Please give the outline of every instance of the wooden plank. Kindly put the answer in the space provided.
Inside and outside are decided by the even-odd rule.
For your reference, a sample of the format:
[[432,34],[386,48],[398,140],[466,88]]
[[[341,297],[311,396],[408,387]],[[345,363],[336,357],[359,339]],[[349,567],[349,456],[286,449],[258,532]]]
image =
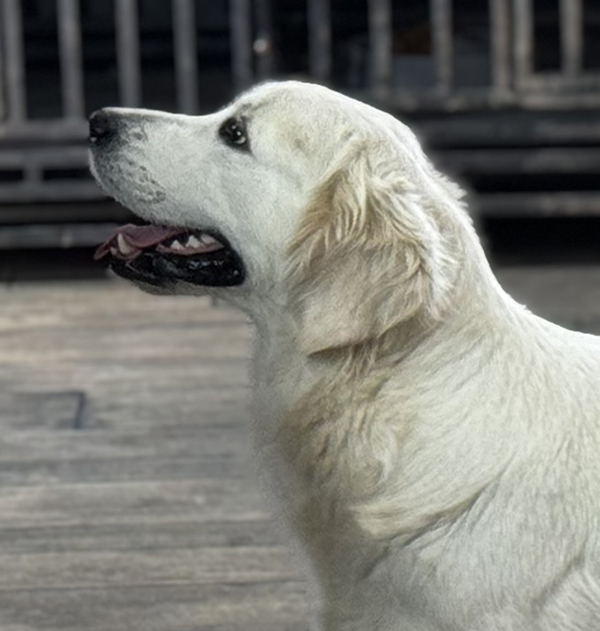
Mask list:
[[581,73],[583,56],[583,7],[582,0],[560,0],[560,23],[561,45],[561,55],[562,69],[566,76],[571,78],[575,78]]
[[[201,523],[231,521],[263,521],[269,517],[263,498],[256,488],[256,482],[246,474],[225,480],[205,478],[181,480],[162,480],[158,477],[153,480],[136,481],[59,483],[48,480],[46,484],[16,486],[1,485],[0,500],[1,528],[22,528],[36,526],[52,527],[88,524],[127,524],[193,522]],[[217,477],[222,475],[222,471],[215,471],[213,475]],[[171,458],[170,462],[175,465],[176,459]]]
[[[58,147],[20,147],[16,149],[10,147],[6,148],[0,148],[0,169],[17,170],[25,170],[32,167],[39,171],[48,170],[58,171],[75,169],[89,173],[89,157],[87,148],[83,146],[64,146]],[[65,179],[71,179],[69,173],[65,173]],[[89,181],[93,181],[89,175]]]
[[370,89],[373,97],[377,100],[384,100],[389,98],[391,90],[393,56],[392,43],[392,5],[390,0],[369,0],[368,4],[369,10],[369,49],[371,84]]
[[[564,97],[571,97],[575,103],[577,98],[592,97],[598,97],[597,92],[600,88],[600,74],[591,72],[583,73],[575,75],[566,74],[563,72],[545,72],[532,76],[528,81],[528,86],[532,92],[537,91],[546,93],[539,94],[537,98],[545,98],[548,104],[560,102]],[[594,92],[593,94],[582,93],[583,90]]]
[[[67,286],[27,285],[0,290],[3,307],[0,313],[0,337],[7,342],[0,366],[0,382],[5,392],[12,390],[18,394],[4,396],[1,402],[7,414],[7,427],[25,429],[66,429],[72,426],[73,405],[69,396],[61,398],[61,392],[82,391],[87,399],[81,422],[87,430],[149,431],[162,426],[172,431],[223,422],[248,423],[247,360],[249,330],[243,315],[228,309],[213,309],[207,299],[188,297],[150,297],[123,282],[100,283],[101,291],[85,283],[72,283]],[[147,477],[169,470],[167,457],[152,464],[139,459],[110,470],[116,462],[110,461],[59,467],[49,465],[53,475],[65,480],[75,475],[97,480],[101,475]],[[192,458],[182,460],[168,475],[177,477],[198,474],[198,465],[205,471],[209,464],[195,463]],[[43,464],[22,472],[29,483],[44,472]],[[87,352],[87,347],[102,347],[108,352],[102,357]],[[18,471],[9,467],[3,473],[5,482],[18,475]],[[134,341],[139,350],[129,353],[130,341]],[[215,339],[222,339],[224,344],[212,345]],[[200,358],[209,350],[213,358]],[[192,352],[179,352],[182,348],[197,349]]]
[[[0,468],[9,463],[27,464],[47,461],[59,455],[61,463],[111,459],[128,461],[134,458],[198,458],[215,457],[243,459],[248,452],[249,438],[242,422],[221,422],[204,424],[197,428],[181,428],[177,429],[151,428],[144,431],[127,428],[115,434],[101,429],[73,428],[64,427],[62,431],[56,431],[57,427],[27,429],[0,436]],[[77,401],[72,399],[72,408],[66,412],[70,415],[76,413]]]
[[[247,331],[234,327],[226,327],[227,338],[219,336],[219,328],[213,327],[209,330],[203,327],[187,328],[185,332],[188,343],[174,350],[173,340],[166,336],[152,339],[153,332],[141,330],[131,327],[122,326],[113,330],[107,327],[93,331],[94,339],[88,329],[67,328],[45,329],[25,331],[18,337],[12,333],[0,332],[0,344],[2,344],[2,362],[24,363],[39,361],[40,353],[44,353],[49,361],[82,361],[86,362],[107,361],[117,364],[121,361],[132,362],[164,359],[172,362],[177,354],[176,361],[195,364],[200,364],[206,360],[243,359],[248,337]],[[213,341],[210,336],[217,336]]]
[[[24,395],[14,394],[0,394],[0,407],[4,418],[10,417],[13,423],[18,422],[18,429],[29,429],[38,425],[44,426],[55,429],[65,427],[76,430],[80,430],[87,406],[87,394],[81,390],[63,390],[49,393],[36,393]],[[15,444],[13,438],[19,441],[19,435],[8,434],[0,438],[0,459],[2,455],[2,448],[6,448],[8,454],[12,454]],[[12,424],[5,422],[5,428],[10,429]],[[25,448],[29,453],[29,444]]]
[[[86,403],[81,416],[80,425],[87,431],[105,430],[122,432],[153,431],[160,427],[172,432],[216,424],[248,426],[250,421],[249,403],[250,395],[247,385],[247,367],[221,365],[212,367],[218,374],[210,379],[199,374],[197,379],[190,378],[183,384],[177,385],[176,381],[183,371],[177,371],[172,378],[166,379],[164,371],[145,378],[143,369],[133,372],[124,371],[117,364],[114,368],[115,376],[96,382],[89,378],[94,372],[94,366],[83,366],[80,371],[66,371],[59,367],[56,375],[39,374],[27,378],[32,372],[31,367],[16,368],[13,376],[0,375],[0,386],[5,389],[23,388],[26,383],[29,390],[37,388],[37,392],[16,394],[17,402],[6,403],[6,394],[0,400],[6,414],[4,424],[7,429],[18,431],[45,429],[66,431],[74,428],[75,401],[68,399],[50,404],[44,393],[54,397],[69,387],[82,389],[86,394]],[[123,383],[129,383],[128,389]]]
[[43,523],[20,528],[0,527],[0,553],[19,555],[58,553],[99,552],[103,551],[116,552],[125,550],[141,552],[145,550],[179,550],[203,548],[243,547],[250,548],[279,546],[282,542],[282,536],[270,520],[197,522],[197,520],[151,523],[146,520],[136,522],[133,518],[128,524],[104,524],[90,523],[50,526]]
[[[47,391],[60,382],[64,386],[58,390],[77,389],[105,392],[110,388],[123,397],[124,402],[147,397],[151,400],[153,391],[158,397],[173,386],[178,393],[201,385],[205,387],[241,387],[247,383],[247,363],[236,357],[226,360],[200,361],[196,358],[181,360],[166,357],[162,359],[150,356],[133,361],[108,359],[100,361],[86,361],[84,355],[78,362],[72,359],[83,351],[72,351],[68,349],[46,352],[46,361],[54,363],[49,367],[40,367],[40,354],[33,351],[13,352],[10,362],[4,361],[0,366],[1,371],[0,379],[16,388],[25,383],[29,384],[29,389]],[[30,377],[26,382],[18,382],[22,375],[29,373]],[[129,390],[123,384],[124,380],[130,382]],[[203,410],[198,410],[200,417]]]
[[[37,248],[59,248],[82,247],[93,247],[105,240],[114,232],[115,227],[113,223],[89,225],[85,224],[66,224],[24,225],[0,226],[0,250],[7,250]],[[0,211],[0,220],[3,215]]]
[[298,566],[281,544],[253,474],[247,419],[247,351],[249,330],[245,317],[229,309],[214,309],[207,298],[147,296],[124,282],[33,284],[0,288],[0,379],[0,565],[0,629],[122,631],[140,627],[152,631],[235,631],[306,630],[306,611]]
[[173,30],[177,96],[179,111],[188,114],[197,114],[199,105],[198,95],[197,33],[196,22],[195,0],[173,0]]
[[498,279],[515,299],[524,304],[535,313],[547,318],[568,328],[600,334],[600,267],[596,264],[587,265],[575,264],[571,261],[559,264],[554,253],[552,263],[547,265],[514,265],[497,269]]
[[[591,92],[579,92],[567,90],[557,94],[551,94],[533,91],[523,95],[519,99],[519,104],[524,108],[535,110],[558,110],[562,111],[569,110],[581,111],[586,110],[594,111],[600,107],[600,93],[597,88],[593,88]],[[593,76],[591,78],[594,84],[599,84],[600,82],[597,77]],[[586,77],[582,76],[578,78],[583,81]]]
[[429,146],[437,148],[457,146],[466,147],[540,146],[550,146],[558,144],[565,147],[584,145],[594,145],[600,143],[600,122],[593,112],[565,116],[561,113],[547,113],[536,115],[527,112],[520,115],[497,114],[493,116],[472,115],[450,119],[443,117],[432,118],[426,121],[415,122],[415,127]]
[[394,92],[387,100],[387,109],[409,112],[417,112],[421,114],[425,112],[456,112],[472,110],[489,110],[501,105],[507,105],[506,96],[499,99],[497,93],[487,88],[466,88],[446,94],[439,88],[420,93],[407,90]]
[[226,583],[250,583],[270,581],[291,581],[299,579],[298,572],[286,550],[281,547],[269,546],[265,547],[240,547],[206,548],[179,550],[175,549],[129,550],[92,552],[31,554],[26,555],[0,554],[0,561],[3,571],[0,575],[0,592],[21,589],[74,589],[123,586],[128,587],[156,585]]
[[515,71],[516,87],[521,91],[528,89],[528,82],[533,72],[533,53],[534,39],[533,16],[533,0],[514,0],[513,4],[515,33],[514,46]]
[[[193,456],[189,457],[159,456],[151,458],[113,459],[95,459],[84,461],[62,460],[56,456],[48,460],[43,460],[27,463],[9,462],[0,464],[0,484],[24,488],[33,487],[46,483],[62,485],[77,483],[84,487],[102,482],[120,484],[129,481],[133,483],[144,483],[149,481],[155,485],[158,481],[175,482],[219,476],[223,487],[221,492],[227,492],[226,485],[232,481],[251,474],[250,469],[236,456],[227,457],[219,454],[203,457]],[[125,487],[122,492],[130,492]]]
[[332,40],[331,25],[330,0],[309,0],[307,7],[308,35],[309,45],[309,72],[317,81],[326,82],[330,79],[332,64]]
[[435,63],[437,78],[436,91],[443,96],[449,95],[452,91],[454,80],[453,22],[451,0],[430,0],[430,8],[433,55]]
[[550,193],[498,193],[487,195],[480,195],[478,199],[478,205],[483,215],[494,216],[600,216],[600,193],[590,192],[552,192]]
[[509,93],[511,89],[512,79],[511,48],[511,30],[509,0],[489,0],[490,24],[490,43],[492,66],[492,75],[493,89],[502,97]]
[[[0,71],[0,125],[2,125],[7,115],[7,111],[6,88],[4,76],[4,70]],[[4,35],[3,30],[0,26],[0,69],[5,69],[4,68],[6,64],[4,49]],[[2,9],[0,6],[0,17],[4,18]]]
[[253,48],[256,59],[256,72],[259,80],[264,80],[269,78],[273,75],[275,58],[274,57],[274,35],[272,9],[271,0],[254,0],[254,10],[255,38],[253,44]]
[[[581,111],[597,109],[600,105],[600,95],[597,88],[600,83],[599,77],[594,74],[581,75],[569,85],[568,79],[562,75],[539,75],[529,75],[527,81],[521,83],[522,90],[518,94],[511,92],[502,96],[488,88],[467,88],[445,95],[435,91],[420,93],[408,92],[395,92],[385,99],[385,108],[392,111],[403,112],[432,113],[451,112],[465,112],[476,113],[482,110],[489,112],[512,105],[528,110],[538,110]],[[354,92],[353,95],[360,100],[372,101],[377,105],[376,98],[366,93]],[[583,87],[588,91],[582,92]]]
[[0,8],[2,17],[3,37],[5,48],[5,56],[6,72],[5,76],[8,108],[8,121],[11,125],[20,123],[27,118],[27,112],[23,34],[21,7],[19,0],[4,0]]
[[532,173],[541,173],[574,174],[596,172],[600,171],[600,148],[562,148],[484,149],[446,150],[437,153],[438,163],[444,167],[458,173],[471,175],[475,174]]
[[11,120],[9,125],[1,127],[0,135],[3,140],[24,141],[35,141],[36,143],[55,142],[66,142],[75,141],[86,142],[89,131],[87,121],[81,121],[74,119],[49,119],[45,120]]
[[139,326],[149,329],[153,327],[176,327],[243,325],[248,319],[240,312],[232,308],[222,307],[218,309],[212,308],[209,297],[183,296],[152,296],[141,292],[125,281],[115,279],[93,284],[83,281],[46,283],[40,282],[12,286],[0,285],[0,321],[3,327],[25,323],[33,326],[60,325],[66,323],[76,323],[86,326],[94,322],[98,325],[116,328],[120,325]]
[[115,11],[115,23],[117,42],[117,59],[119,86],[121,105],[129,107],[139,107],[141,102],[141,61],[140,50],[137,0],[116,0]]
[[155,631],[307,631],[304,586],[296,581],[275,581],[271,582],[240,584],[149,585],[129,588],[125,586],[66,590],[57,589],[0,591],[0,610],[2,614],[1,630],[59,631],[130,631],[134,628]]
[[106,195],[91,178],[89,181],[75,180],[69,180],[49,182],[32,182],[4,183],[0,189],[0,203],[61,202],[72,202],[95,201],[105,199]]
[[253,72],[252,27],[251,4],[250,0],[230,0],[229,4],[230,26],[230,36],[232,56],[232,75],[235,92],[240,92],[248,88],[253,82]]
[[59,147],[47,147],[39,146],[34,148],[22,147],[18,149],[14,149],[2,147],[0,151],[0,166],[4,167],[14,165],[22,166],[27,162],[34,160],[39,164],[55,167],[68,167],[87,166],[89,162],[89,155],[87,147],[75,145],[64,145]]
[[82,48],[79,0],[58,0],[57,9],[62,94],[63,112],[65,117],[80,119],[84,117],[83,53]]
[[5,227],[31,224],[46,225],[54,222],[73,225],[78,224],[84,220],[93,229],[95,224],[102,231],[102,224],[112,222],[115,229],[119,224],[124,224],[131,221],[132,215],[128,210],[110,199],[106,198],[95,202],[90,202],[83,205],[71,204],[67,202],[59,202],[44,204],[29,203],[0,205],[0,223]]

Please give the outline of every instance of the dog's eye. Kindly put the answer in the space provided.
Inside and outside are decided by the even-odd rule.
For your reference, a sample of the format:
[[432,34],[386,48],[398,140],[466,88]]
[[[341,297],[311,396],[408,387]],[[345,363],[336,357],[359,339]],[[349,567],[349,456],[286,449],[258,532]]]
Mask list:
[[219,134],[226,143],[237,148],[241,148],[248,149],[248,141],[245,127],[242,121],[232,118],[224,122],[219,131]]

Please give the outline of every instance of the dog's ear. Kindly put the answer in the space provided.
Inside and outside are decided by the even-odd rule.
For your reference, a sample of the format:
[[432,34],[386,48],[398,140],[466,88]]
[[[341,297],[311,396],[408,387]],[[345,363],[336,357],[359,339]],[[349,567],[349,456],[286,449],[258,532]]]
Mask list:
[[358,344],[381,336],[395,326],[420,316],[438,319],[450,281],[448,274],[447,248],[433,214],[428,213],[428,202],[424,192],[402,175],[396,161],[379,158],[375,163],[367,149],[360,148],[347,158],[342,166],[333,170],[318,189],[305,213],[299,230],[290,248],[290,268],[288,277],[295,307],[299,315],[301,344],[307,354]]

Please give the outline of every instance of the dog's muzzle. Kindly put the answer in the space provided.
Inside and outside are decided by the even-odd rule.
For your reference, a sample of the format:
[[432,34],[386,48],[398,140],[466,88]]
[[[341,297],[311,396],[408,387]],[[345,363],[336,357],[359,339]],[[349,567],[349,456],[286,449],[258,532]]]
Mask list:
[[170,286],[179,281],[201,286],[224,287],[243,284],[245,277],[245,268],[241,258],[222,235],[203,231],[154,225],[138,226],[129,224],[120,228],[104,243],[99,246],[95,256],[96,260],[106,258],[111,268],[119,275],[127,279],[163,288]]

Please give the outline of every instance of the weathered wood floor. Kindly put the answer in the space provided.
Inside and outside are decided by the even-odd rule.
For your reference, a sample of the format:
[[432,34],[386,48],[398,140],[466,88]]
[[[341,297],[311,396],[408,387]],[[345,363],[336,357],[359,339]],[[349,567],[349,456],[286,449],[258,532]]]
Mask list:
[[[241,315],[199,299],[151,297],[115,280],[65,283],[24,284],[0,289],[0,631],[305,631],[307,627],[302,580],[270,520],[254,481],[248,436],[247,327]],[[536,311],[571,327],[600,332],[600,269],[592,268],[503,270],[503,283]]]
[[198,299],[153,298],[117,281],[4,287],[0,291],[0,618],[0,631],[175,631],[218,630],[271,631],[306,629],[303,587],[294,564],[280,542],[257,491],[250,459],[247,402],[247,327],[240,315]]

